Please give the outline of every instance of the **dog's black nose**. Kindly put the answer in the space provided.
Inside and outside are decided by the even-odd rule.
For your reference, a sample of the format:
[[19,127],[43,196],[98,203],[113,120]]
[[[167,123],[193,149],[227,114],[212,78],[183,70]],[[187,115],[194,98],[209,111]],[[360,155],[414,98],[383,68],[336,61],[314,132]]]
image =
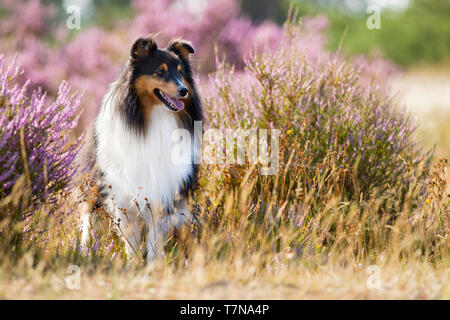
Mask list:
[[188,89],[185,87],[180,87],[178,90],[178,92],[181,98],[182,97],[186,97],[188,93]]

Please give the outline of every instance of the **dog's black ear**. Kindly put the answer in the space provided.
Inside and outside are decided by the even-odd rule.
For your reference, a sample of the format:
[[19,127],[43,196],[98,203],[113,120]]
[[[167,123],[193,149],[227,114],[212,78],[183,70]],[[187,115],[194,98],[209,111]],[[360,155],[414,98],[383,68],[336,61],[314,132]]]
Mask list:
[[157,47],[156,43],[154,39],[150,37],[145,37],[147,38],[138,38],[133,44],[131,48],[130,57],[131,61],[134,62],[144,59],[150,56],[157,48]]
[[173,52],[179,56],[185,59],[188,59],[189,55],[190,54],[194,53],[194,49],[192,43],[188,41],[179,39],[175,39],[170,41],[167,47],[168,50]]

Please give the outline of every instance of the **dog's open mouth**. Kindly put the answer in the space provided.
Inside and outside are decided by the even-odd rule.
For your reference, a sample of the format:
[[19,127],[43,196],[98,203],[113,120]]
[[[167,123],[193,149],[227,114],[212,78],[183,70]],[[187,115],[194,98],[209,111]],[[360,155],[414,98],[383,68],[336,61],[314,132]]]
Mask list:
[[154,92],[157,97],[171,110],[174,111],[178,111],[183,109],[185,105],[182,101],[177,98],[169,96],[160,90],[155,88]]

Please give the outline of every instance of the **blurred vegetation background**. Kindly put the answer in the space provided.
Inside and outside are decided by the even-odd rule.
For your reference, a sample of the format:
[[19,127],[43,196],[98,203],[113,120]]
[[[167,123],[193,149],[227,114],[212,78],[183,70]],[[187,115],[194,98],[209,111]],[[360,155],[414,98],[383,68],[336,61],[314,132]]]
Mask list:
[[[257,23],[269,19],[281,24],[285,21],[290,5],[298,9],[301,16],[326,15],[330,25],[328,32],[328,49],[336,50],[343,38],[342,47],[343,52],[349,55],[362,54],[379,54],[401,66],[408,67],[416,63],[432,63],[449,62],[450,52],[450,0],[316,0],[240,0],[241,8],[243,13],[250,17]],[[82,10],[89,15],[83,17],[84,23],[101,25],[106,28],[113,25],[119,19],[133,17],[133,11],[129,0],[113,0],[109,1],[91,0],[47,0],[43,2],[55,3],[59,6],[66,6],[71,3],[76,3],[88,6],[94,10]],[[367,19],[372,13],[368,13],[367,8],[371,5],[378,5],[381,10],[381,29],[368,29],[366,23]],[[183,0],[190,6],[200,6],[202,0]],[[62,14],[61,19],[65,19],[64,10],[59,10]]]
[[[313,0],[306,1],[296,0],[296,4],[301,12],[306,15],[325,14],[328,18],[330,23],[329,36],[329,47],[336,50],[343,35],[343,29],[348,28],[342,46],[343,51],[350,54],[380,52],[388,59],[402,66],[409,66],[414,63],[421,62],[440,62],[448,59],[450,55],[450,0],[409,0],[381,1],[355,0],[351,1]],[[370,4],[381,5],[381,29],[369,30],[366,25],[366,21],[370,14],[366,10]]]

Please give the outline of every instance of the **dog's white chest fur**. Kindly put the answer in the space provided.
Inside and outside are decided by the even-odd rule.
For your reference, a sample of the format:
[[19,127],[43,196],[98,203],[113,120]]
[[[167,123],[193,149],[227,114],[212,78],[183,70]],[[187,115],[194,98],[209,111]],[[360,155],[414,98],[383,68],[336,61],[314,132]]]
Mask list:
[[[171,139],[173,131],[178,129],[177,122],[174,114],[163,105],[154,106],[151,115],[150,124],[144,137],[137,136],[126,127],[119,115],[112,110],[107,104],[100,113],[96,121],[97,147],[97,161],[104,175],[105,183],[111,186],[115,204],[120,207],[130,209],[135,208],[134,202],[138,201],[141,208],[145,208],[146,201],[143,199],[147,198],[151,206],[158,206],[172,203],[175,192],[179,192],[183,182],[192,174],[192,165],[187,163],[177,165],[172,159],[173,147],[174,143]],[[190,149],[190,141],[184,141],[186,147]]]

